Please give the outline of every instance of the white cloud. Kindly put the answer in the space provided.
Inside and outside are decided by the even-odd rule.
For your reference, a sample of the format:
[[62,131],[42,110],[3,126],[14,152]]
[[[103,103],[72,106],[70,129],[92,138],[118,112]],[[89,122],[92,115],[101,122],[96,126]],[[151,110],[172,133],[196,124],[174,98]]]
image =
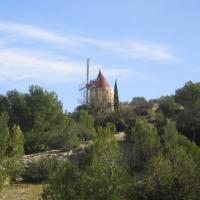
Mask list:
[[11,49],[5,50],[0,50],[0,66],[1,74],[0,79],[1,81],[16,80],[22,80],[29,79],[33,80],[52,81],[50,82],[57,81],[61,81],[65,78],[67,80],[75,78],[80,75],[82,71],[82,67],[80,63],[63,60],[52,55],[53,56],[32,52],[26,52],[18,50],[9,50]]
[[[85,78],[85,63],[67,60],[62,58],[58,56],[31,51],[23,51],[19,49],[0,49],[0,72],[1,70],[0,82],[8,81],[23,80],[37,80],[47,82],[62,82],[75,80],[79,82]],[[109,76],[107,77],[120,75],[127,73],[127,69],[114,68],[110,69],[105,69],[105,74]],[[91,70],[91,78],[97,76],[98,69],[95,65]]]
[[64,47],[70,47],[72,52],[80,51],[80,46],[83,51],[88,51],[88,54],[92,54],[94,50],[90,50],[90,47],[94,48],[98,51],[110,52],[115,55],[125,58],[130,59],[145,59],[159,61],[173,61],[178,60],[171,50],[167,45],[147,42],[143,42],[132,39],[108,40],[103,40],[94,38],[70,35],[68,34],[61,34],[41,28],[29,25],[14,22],[0,21],[0,31],[10,33],[16,35],[22,35],[28,38],[37,39],[41,41],[48,42],[60,45]]
[[84,43],[89,44],[95,46],[100,49],[102,49],[105,51],[110,51],[124,57],[134,59],[138,59],[143,58],[151,60],[163,60],[168,61],[173,60],[177,60],[177,59],[172,53],[169,47],[166,45],[154,43],[145,42],[141,42],[131,39],[115,41],[111,41],[94,39],[84,38],[80,38],[79,40]]
[[60,35],[56,33],[50,32],[52,31],[47,31],[43,29],[37,27],[24,24],[16,23],[17,22],[12,22],[0,21],[0,31],[2,31],[14,34],[22,35],[28,37],[37,39],[54,43],[61,43],[59,44],[70,42],[65,37]]
[[[61,34],[41,28],[24,24],[12,22],[0,21],[0,70],[1,74],[0,79],[0,83],[5,82],[19,80],[26,80],[24,81],[37,80],[47,82],[59,82],[75,80],[80,83],[85,79],[85,61],[81,62],[78,60],[70,57],[67,59],[60,56],[58,52],[56,52],[57,47],[67,47],[71,53],[80,51],[92,56],[94,52],[107,52],[111,53],[117,57],[121,57],[131,59],[143,59],[161,61],[167,61],[176,60],[176,57],[171,52],[170,48],[165,45],[153,43],[141,42],[131,39],[120,40],[116,41],[112,40],[102,40],[93,38],[78,36],[74,36],[66,34]],[[150,75],[146,75],[136,72],[131,68],[113,67],[103,68],[102,69],[106,77],[114,79],[117,78],[132,76],[143,79],[148,79]],[[90,78],[95,78],[98,72],[99,66],[98,64],[92,64]],[[23,47],[23,42],[20,38],[24,38],[31,41],[31,44],[37,44],[35,50],[31,50],[32,46],[26,44]],[[44,42],[52,44],[50,53],[40,45]],[[12,38],[17,41],[17,45],[13,42]]]

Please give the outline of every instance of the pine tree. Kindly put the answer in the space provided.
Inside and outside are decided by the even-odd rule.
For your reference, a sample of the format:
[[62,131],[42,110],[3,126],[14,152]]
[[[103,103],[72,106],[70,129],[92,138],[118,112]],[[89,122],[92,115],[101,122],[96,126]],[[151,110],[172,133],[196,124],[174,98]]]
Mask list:
[[115,111],[119,109],[119,98],[118,93],[117,80],[115,81],[114,92],[114,107]]

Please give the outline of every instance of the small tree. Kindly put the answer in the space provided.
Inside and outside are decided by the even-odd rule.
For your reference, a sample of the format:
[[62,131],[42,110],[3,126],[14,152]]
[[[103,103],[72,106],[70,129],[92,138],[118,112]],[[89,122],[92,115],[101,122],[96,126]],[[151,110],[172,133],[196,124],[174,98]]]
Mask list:
[[13,157],[19,158],[20,157],[24,154],[24,137],[23,133],[20,128],[19,126],[15,125],[14,125],[11,132],[10,133],[10,155]]
[[174,196],[174,190],[173,186],[174,180],[174,175],[173,167],[170,160],[165,158],[162,156],[158,156],[151,160],[147,167],[145,175],[145,180],[146,186],[148,189],[148,199],[154,199],[169,200],[176,199]]
[[169,120],[167,120],[167,123],[165,127],[164,128],[164,132],[162,136],[161,136],[163,144],[164,153],[171,153],[175,150],[178,143],[178,131],[177,131],[175,123]]
[[94,145],[91,150],[90,156],[89,168],[85,168],[88,170],[91,181],[89,191],[92,190],[89,194],[89,199],[102,199],[106,200],[115,199],[119,200],[123,199],[123,194],[122,196],[121,190],[123,187],[124,173],[123,168],[119,165],[120,157],[120,153],[118,145],[113,133],[113,129],[111,125],[97,131],[97,138]]
[[148,161],[155,156],[158,155],[160,147],[160,139],[157,132],[156,128],[151,124],[148,123],[144,120],[138,119],[136,122],[134,127],[130,130],[129,134],[129,138],[132,143],[132,159],[131,166],[134,170],[139,171],[143,170],[147,161]]
[[194,161],[194,160],[191,155],[190,155],[181,147],[177,147],[176,150],[175,154],[175,158],[173,161],[173,165],[175,173],[174,180],[175,178],[174,189],[175,187],[176,196],[177,197],[173,199],[199,199],[200,189],[200,184],[199,186],[200,180],[199,167]]
[[78,114],[79,115],[78,118],[78,135],[80,139],[84,141],[85,139],[86,141],[94,138],[95,137],[94,120],[92,116],[88,114],[89,113],[85,110],[80,110]]

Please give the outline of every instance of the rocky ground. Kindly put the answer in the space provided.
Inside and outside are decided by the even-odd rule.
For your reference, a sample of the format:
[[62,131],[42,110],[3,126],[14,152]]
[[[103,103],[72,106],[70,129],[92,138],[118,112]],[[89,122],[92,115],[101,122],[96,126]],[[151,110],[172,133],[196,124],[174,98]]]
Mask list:
[[[55,158],[59,160],[64,160],[75,159],[83,153],[85,149],[93,143],[92,141],[88,141],[88,142],[81,143],[79,147],[73,150],[67,151],[55,150],[47,151],[35,154],[25,155],[22,158],[22,162],[24,165],[25,166],[29,164],[31,162],[37,161],[41,159],[48,159]],[[125,134],[124,132],[120,132],[116,134],[115,135],[116,139],[118,142],[126,140],[125,139]]]

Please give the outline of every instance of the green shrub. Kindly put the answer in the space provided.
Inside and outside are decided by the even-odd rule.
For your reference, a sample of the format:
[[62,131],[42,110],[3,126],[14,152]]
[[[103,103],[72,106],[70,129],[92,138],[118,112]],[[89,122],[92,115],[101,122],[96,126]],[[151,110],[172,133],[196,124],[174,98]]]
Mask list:
[[135,126],[128,131],[128,139],[132,145],[132,149],[130,163],[130,168],[134,171],[138,172],[143,170],[145,166],[146,163],[155,156],[159,154],[161,144],[160,143],[160,139],[156,128],[152,124],[148,123],[144,120],[140,119],[137,119]]
[[51,159],[42,159],[40,160],[31,162],[26,166],[21,175],[24,181],[25,182],[29,182],[33,183],[42,182],[48,180],[50,173],[56,168],[57,164],[59,161]]
[[19,160],[11,158],[9,158],[6,162],[6,164],[7,174],[10,178],[12,181],[16,181],[18,177],[19,178],[20,177],[23,170],[23,167]]

